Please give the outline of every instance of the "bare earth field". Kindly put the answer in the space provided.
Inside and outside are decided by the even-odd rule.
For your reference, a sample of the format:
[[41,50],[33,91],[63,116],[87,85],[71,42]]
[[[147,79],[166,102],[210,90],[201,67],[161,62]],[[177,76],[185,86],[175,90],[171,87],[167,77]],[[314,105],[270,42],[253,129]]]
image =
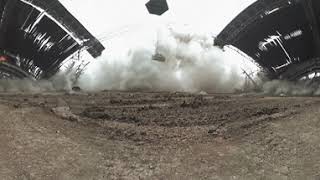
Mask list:
[[60,93],[25,94],[19,93],[0,93],[0,180],[54,180],[147,179],[297,179],[320,179],[320,98],[314,97],[266,97],[255,95],[236,95],[220,94],[198,95],[183,93],[144,93],[124,92],[78,93]]

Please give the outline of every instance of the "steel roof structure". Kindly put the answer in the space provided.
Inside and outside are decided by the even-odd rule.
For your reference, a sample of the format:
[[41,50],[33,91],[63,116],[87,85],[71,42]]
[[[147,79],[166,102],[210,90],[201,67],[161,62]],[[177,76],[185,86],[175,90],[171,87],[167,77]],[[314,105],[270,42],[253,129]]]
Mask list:
[[319,71],[320,67],[320,1],[316,0],[258,0],[243,11],[231,22],[225,28],[215,39],[215,45],[222,47],[227,45],[231,45],[239,49],[250,57],[266,71],[270,78],[277,79],[283,79],[296,80],[312,72]]
[[0,0],[0,62],[0,74],[6,74],[0,77],[16,77],[21,78],[29,76],[36,79],[49,78],[57,72],[63,62],[80,49],[85,49],[95,58],[99,57],[104,49],[103,45],[57,0]]

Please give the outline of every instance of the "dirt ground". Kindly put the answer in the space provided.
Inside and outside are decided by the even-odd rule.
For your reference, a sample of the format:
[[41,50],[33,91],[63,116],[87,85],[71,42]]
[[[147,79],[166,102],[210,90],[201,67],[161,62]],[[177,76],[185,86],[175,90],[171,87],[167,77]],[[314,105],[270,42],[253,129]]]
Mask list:
[[53,93],[30,94],[14,93],[0,93],[0,180],[82,180],[119,179],[135,180],[142,179],[299,179],[320,179],[320,97],[267,97],[260,95],[209,94],[126,92],[74,93]]

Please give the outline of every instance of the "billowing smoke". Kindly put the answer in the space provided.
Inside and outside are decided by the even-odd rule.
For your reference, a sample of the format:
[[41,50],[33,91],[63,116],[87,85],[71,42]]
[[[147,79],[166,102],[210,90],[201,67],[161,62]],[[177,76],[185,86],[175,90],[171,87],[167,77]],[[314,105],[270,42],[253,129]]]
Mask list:
[[[204,35],[198,35],[190,33],[179,33],[171,29],[166,29],[158,32],[156,40],[153,40],[154,43],[145,43],[145,45],[135,46],[128,42],[124,46],[132,47],[127,50],[119,51],[117,56],[107,55],[91,64],[80,80],[79,84],[83,89],[91,91],[106,90],[139,90],[162,91],[178,91],[197,92],[201,91],[212,92],[232,92],[237,88],[241,88],[243,81],[243,75],[239,63],[235,63],[234,59],[227,58],[222,50],[213,46],[213,41],[212,37]],[[158,61],[152,60],[152,56],[156,53],[164,57],[165,61]]]
[[[167,28],[157,32],[148,37],[158,37],[154,39],[145,37],[147,36],[143,31],[138,34],[134,34],[135,39],[127,41],[127,37],[123,37],[124,41],[116,46],[115,43],[110,44],[113,51],[107,51],[101,58],[93,61],[80,78],[78,84],[74,84],[73,71],[68,69],[59,73],[50,80],[32,81],[34,80],[0,80],[0,91],[21,92],[37,92],[50,91],[71,90],[73,85],[78,85],[84,90],[92,91],[111,90],[162,91],[206,92],[229,93],[242,87],[244,79],[240,65],[235,59],[229,57],[219,48],[213,46],[213,38],[207,35],[199,35],[188,32],[181,33]],[[153,59],[154,54],[160,55],[163,59],[160,62]]]

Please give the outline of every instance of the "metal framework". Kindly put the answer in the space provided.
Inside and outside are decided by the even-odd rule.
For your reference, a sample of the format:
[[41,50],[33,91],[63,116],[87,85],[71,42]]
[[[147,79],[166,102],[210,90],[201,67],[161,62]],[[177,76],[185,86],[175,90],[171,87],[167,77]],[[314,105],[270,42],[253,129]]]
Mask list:
[[222,47],[229,45],[235,46],[250,57],[266,71],[270,78],[274,78],[295,80],[298,79],[311,71],[319,69],[320,51],[320,2],[317,0],[258,0],[243,11],[219,34],[215,40],[215,45]]
[[28,2],[44,10],[52,17],[60,23],[70,32],[84,44],[81,45],[87,47],[87,51],[95,58],[99,57],[104,49],[105,49],[103,45],[70,13],[69,12],[58,0],[25,0]]
[[[95,58],[99,57],[104,49],[103,45],[73,16],[63,6],[58,0],[0,0],[0,71],[4,71],[8,73],[0,73],[0,77],[14,77],[21,78],[20,72],[23,72],[24,77],[28,77],[36,79],[50,78],[58,71],[61,64],[79,50],[85,49]],[[11,76],[1,75],[2,74],[7,74],[11,72]]]

